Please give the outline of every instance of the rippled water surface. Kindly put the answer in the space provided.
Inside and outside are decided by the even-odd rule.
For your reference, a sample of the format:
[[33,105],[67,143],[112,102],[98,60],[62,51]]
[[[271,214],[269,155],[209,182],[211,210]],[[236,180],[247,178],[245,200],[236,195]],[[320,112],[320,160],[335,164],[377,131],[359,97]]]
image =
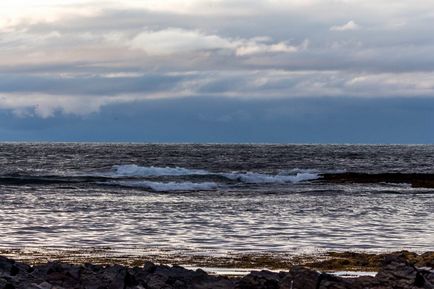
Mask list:
[[375,183],[333,183],[322,181],[321,174],[330,172],[399,173],[434,173],[434,146],[413,146],[247,145],[165,145],[113,144],[0,144],[0,248],[50,248],[107,247],[120,249],[135,249],[224,253],[253,251],[270,252],[311,252],[317,250],[373,250],[377,251],[407,249],[425,251],[434,249],[434,189],[412,187],[408,185],[383,182]]

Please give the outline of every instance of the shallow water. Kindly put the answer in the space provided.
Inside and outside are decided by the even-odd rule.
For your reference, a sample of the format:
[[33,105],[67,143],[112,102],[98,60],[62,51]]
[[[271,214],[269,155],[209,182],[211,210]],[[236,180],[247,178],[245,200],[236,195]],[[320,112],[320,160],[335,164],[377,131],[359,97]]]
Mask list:
[[127,252],[144,251],[185,252],[189,254],[217,254],[252,252],[295,252],[310,253],[320,250],[365,250],[377,252],[404,249],[426,251],[434,249],[434,189],[414,188],[405,184],[379,183],[363,184],[349,183],[335,184],[321,180],[321,174],[329,172],[400,173],[434,173],[434,146],[375,146],[281,145],[159,145],[119,144],[0,144],[0,208],[0,248],[59,248],[108,247]]

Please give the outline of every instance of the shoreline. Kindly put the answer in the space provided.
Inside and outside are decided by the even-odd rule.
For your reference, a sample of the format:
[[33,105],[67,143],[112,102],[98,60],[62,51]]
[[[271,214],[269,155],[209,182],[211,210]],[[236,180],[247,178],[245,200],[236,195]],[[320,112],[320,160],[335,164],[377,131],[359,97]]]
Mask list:
[[175,253],[171,252],[149,252],[141,254],[115,254],[108,248],[79,248],[70,250],[54,249],[0,249],[0,255],[31,265],[42,265],[51,262],[59,262],[79,265],[89,263],[97,265],[120,265],[129,267],[142,266],[148,262],[165,265],[179,265],[187,268],[202,269],[210,273],[215,273],[221,275],[234,275],[233,271],[247,273],[253,270],[285,271],[295,266],[302,266],[314,270],[331,273],[338,272],[377,272],[381,267],[382,261],[389,256],[402,256],[418,267],[429,267],[434,268],[434,251],[416,252],[406,250],[385,252],[341,251],[328,251],[315,253],[297,254],[270,252],[231,253],[223,255]]
[[[140,266],[125,266],[117,264],[109,264],[101,265],[89,263],[81,264],[74,264],[56,261],[35,265],[31,265],[15,260],[0,256],[0,289],[87,289],[91,288],[100,289],[258,289],[363,289],[367,288],[396,289],[417,288],[434,289],[434,269],[420,267],[416,264],[421,256],[407,251],[382,255],[378,273],[344,276],[337,274],[333,275],[315,270],[304,266],[293,266],[287,270],[276,272],[265,270],[257,271],[253,270],[242,276],[226,276],[210,274],[201,269],[191,270],[178,265],[157,265],[149,261]],[[425,254],[426,261],[433,265],[433,253]]]

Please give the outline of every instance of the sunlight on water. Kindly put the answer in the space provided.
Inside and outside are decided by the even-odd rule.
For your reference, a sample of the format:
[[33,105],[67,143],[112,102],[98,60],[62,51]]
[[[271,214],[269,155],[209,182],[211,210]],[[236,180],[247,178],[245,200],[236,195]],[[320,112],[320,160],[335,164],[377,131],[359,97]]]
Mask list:
[[[303,148],[286,148],[286,158],[274,159],[274,147],[253,148],[250,152],[251,160],[261,160],[253,164],[238,160],[224,160],[219,157],[199,159],[185,153],[184,146],[170,147],[171,153],[159,146],[126,146],[109,155],[107,147],[89,147],[77,145],[58,145],[45,148],[45,153],[34,154],[31,146],[17,147],[10,145],[2,149],[1,158],[3,162],[2,175],[66,176],[95,175],[113,171],[113,166],[122,163],[133,163],[164,168],[176,168],[171,175],[169,169],[162,171],[154,168],[151,175],[147,169],[145,179],[137,175],[138,167],[134,167],[135,175],[128,175],[123,171],[124,182],[133,182],[126,186],[101,184],[101,180],[63,179],[30,181],[24,184],[0,184],[0,225],[2,232],[0,239],[1,248],[39,248],[110,247],[121,251],[149,249],[175,251],[183,250],[200,253],[224,254],[230,252],[312,252],[316,250],[369,250],[378,251],[408,249],[424,251],[434,249],[434,189],[415,189],[410,186],[383,183],[375,184],[330,184],[312,177],[295,182],[288,177],[301,172],[289,170],[302,167],[317,171],[334,170],[348,170],[355,166],[354,151],[348,158],[349,165],[336,165],[334,158],[326,159],[321,148],[306,147],[311,157],[304,159],[293,155],[295,150],[299,153]],[[149,182],[165,184],[192,184],[175,191],[169,189],[153,190],[151,186],[133,186],[134,182]],[[225,148],[204,146],[196,149],[197,156],[218,154]],[[379,148],[373,147],[367,156],[361,155],[358,161],[363,165]],[[236,174],[260,177],[258,182],[246,182]],[[225,149],[235,156],[245,151],[230,147]],[[406,164],[400,166],[396,160],[393,170],[407,170]],[[381,164],[388,170],[392,163]],[[419,170],[427,170],[421,161]],[[186,171],[185,167],[193,168],[192,173]],[[397,157],[393,151],[388,158]],[[117,181],[110,178],[108,182]]]

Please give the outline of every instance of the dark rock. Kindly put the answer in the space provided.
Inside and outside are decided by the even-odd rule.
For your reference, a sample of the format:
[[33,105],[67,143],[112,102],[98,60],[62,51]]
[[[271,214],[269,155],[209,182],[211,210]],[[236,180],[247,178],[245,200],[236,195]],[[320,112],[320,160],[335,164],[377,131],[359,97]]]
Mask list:
[[434,287],[431,281],[432,276],[432,272],[428,270],[419,269],[413,265],[408,262],[404,255],[397,255],[393,256],[386,256],[383,266],[374,279],[379,282],[384,286],[388,286],[387,288],[401,289],[408,288],[417,288],[434,289]]
[[320,281],[322,274],[319,273],[315,271],[304,268],[299,266],[296,266],[291,269],[290,273],[290,277],[293,282],[292,288],[295,289],[316,289],[319,287],[317,287]]
[[293,267],[290,271],[277,273],[266,271],[253,272],[242,278],[234,279],[218,276],[212,276],[201,270],[192,271],[179,266],[171,266],[158,265],[148,262],[141,268],[137,267],[129,268],[118,265],[106,266],[86,264],[81,266],[53,262],[32,267],[0,256],[0,289],[351,289],[402,289],[406,288],[413,289],[421,288],[428,289],[434,289],[434,272],[429,269],[418,268],[414,265],[421,260],[419,255],[404,253],[385,256],[381,269],[375,277],[342,278],[297,266]]
[[113,265],[115,266],[110,266],[104,269],[104,279],[108,280],[108,289],[121,289],[125,288],[125,282],[127,274],[127,270],[125,267],[118,265]]
[[15,263],[14,261],[5,257],[0,256],[0,270],[3,271],[9,271],[11,266],[11,265]]
[[157,274],[153,274],[149,276],[148,277],[145,281],[146,281],[147,288],[152,289],[171,289],[172,287],[167,284],[169,280],[169,277],[165,275]]
[[238,283],[236,287],[238,289],[248,289],[252,288],[263,289],[279,289],[279,284],[281,279],[278,273],[275,273],[267,271],[261,271],[259,272],[253,272],[241,279]]
[[135,276],[128,271],[127,270],[124,281],[126,287],[133,287],[139,285],[139,283],[136,279]]
[[156,270],[157,266],[153,263],[148,261],[144,263],[143,270],[148,273],[152,273]]
[[347,280],[332,275],[326,274],[321,274],[319,278],[317,288],[320,289],[351,289],[349,288],[355,289],[356,286],[350,281],[352,280]]
[[6,280],[2,278],[0,278],[0,289],[14,288],[15,287]]
[[29,268],[29,266],[24,264],[18,263],[17,263],[13,260],[0,256],[0,276],[5,275],[11,276],[15,276],[18,275],[20,271],[27,271]]

